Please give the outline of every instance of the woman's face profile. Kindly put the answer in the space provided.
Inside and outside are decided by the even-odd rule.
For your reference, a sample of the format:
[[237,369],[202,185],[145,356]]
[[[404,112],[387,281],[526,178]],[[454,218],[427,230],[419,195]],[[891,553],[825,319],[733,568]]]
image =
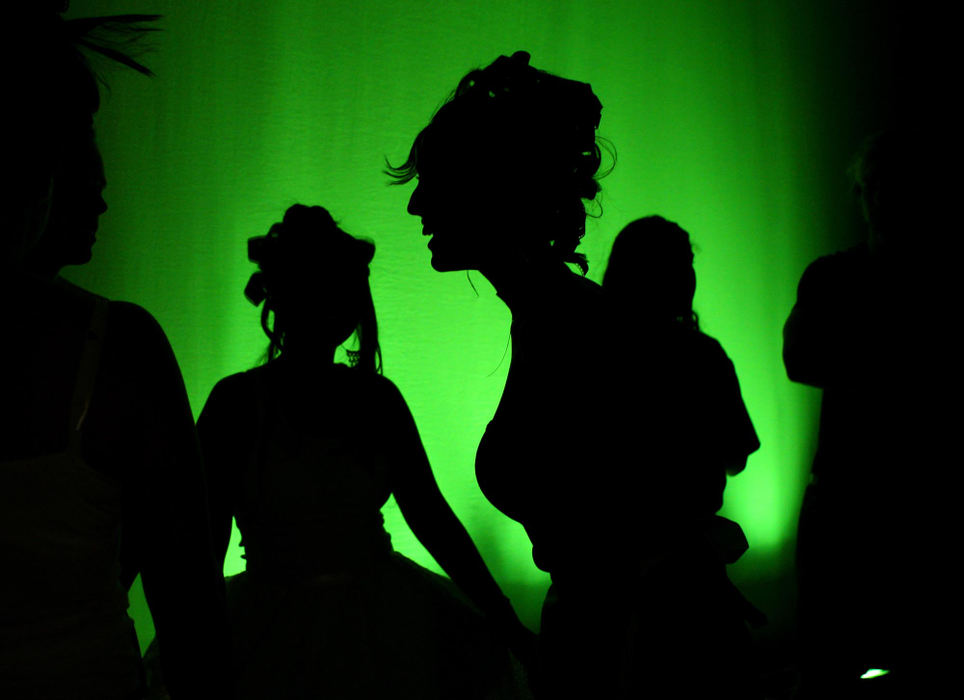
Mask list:
[[465,156],[460,158],[457,149],[444,150],[437,147],[419,154],[417,185],[411,196],[407,210],[409,214],[420,217],[422,221],[422,236],[430,237],[427,246],[431,253],[431,266],[439,272],[482,269],[492,256],[493,235],[498,228],[494,219],[495,197],[490,180],[481,175],[482,169],[474,167],[475,159]]
[[106,184],[102,159],[92,132],[88,137],[67,151],[53,178],[50,210],[47,225],[31,256],[40,266],[59,269],[64,266],[84,264],[90,261],[100,216],[108,209],[102,196]]

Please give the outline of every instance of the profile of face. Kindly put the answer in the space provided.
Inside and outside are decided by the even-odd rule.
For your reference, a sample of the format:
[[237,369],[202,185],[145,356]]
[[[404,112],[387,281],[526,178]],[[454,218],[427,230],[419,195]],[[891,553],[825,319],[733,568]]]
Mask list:
[[[420,217],[422,221],[422,235],[429,237],[427,246],[431,252],[431,266],[439,272],[484,269],[492,259],[501,226],[495,215],[496,204],[492,181],[484,175],[485,168],[480,167],[477,159],[467,155],[455,157],[465,149],[446,148],[441,144],[434,144],[419,154],[416,186],[410,198],[407,210],[409,214]],[[504,210],[504,201],[497,206]]]
[[36,272],[55,273],[67,265],[81,265],[90,261],[100,217],[108,208],[102,194],[106,184],[103,162],[92,131],[66,150],[52,177],[49,212],[45,228],[40,235],[33,250],[28,253],[28,263]]
[[538,260],[552,262],[555,257],[585,265],[584,257],[573,252],[584,232],[585,212],[581,199],[594,199],[599,189],[594,177],[600,163],[595,138],[602,106],[587,84],[569,80],[532,68],[526,51],[519,51],[510,56],[500,56],[490,66],[467,73],[453,94],[416,138],[405,164],[387,170],[399,184],[418,178],[407,212],[422,219],[423,235],[428,236],[432,267],[439,271],[478,270],[485,274]]

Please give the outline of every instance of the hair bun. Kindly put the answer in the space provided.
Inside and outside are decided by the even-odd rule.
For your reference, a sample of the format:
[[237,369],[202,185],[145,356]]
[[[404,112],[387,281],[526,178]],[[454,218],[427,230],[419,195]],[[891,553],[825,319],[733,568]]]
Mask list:
[[258,265],[259,270],[252,275],[245,288],[245,296],[255,305],[262,303],[276,285],[285,279],[291,266],[308,263],[316,264],[333,276],[349,274],[366,269],[375,254],[375,244],[369,240],[356,238],[341,230],[325,207],[296,204],[288,208],[281,222],[274,223],[265,235],[249,238],[247,242],[248,259]]
[[513,53],[510,59],[513,62],[528,67],[530,62],[531,56],[529,52],[522,50]]

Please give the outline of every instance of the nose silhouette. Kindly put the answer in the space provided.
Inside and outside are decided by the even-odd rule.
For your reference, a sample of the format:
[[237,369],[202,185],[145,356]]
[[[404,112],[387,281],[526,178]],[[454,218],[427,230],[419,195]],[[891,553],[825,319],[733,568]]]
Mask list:
[[407,212],[411,215],[418,216],[422,213],[419,205],[419,200],[421,185],[419,184],[414,188],[407,207]]

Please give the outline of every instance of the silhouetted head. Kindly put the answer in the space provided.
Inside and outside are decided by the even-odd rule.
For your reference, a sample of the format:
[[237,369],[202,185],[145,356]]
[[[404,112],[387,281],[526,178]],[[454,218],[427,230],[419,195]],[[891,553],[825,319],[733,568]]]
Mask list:
[[273,225],[266,235],[248,239],[248,257],[260,267],[251,277],[245,289],[246,296],[255,305],[264,304],[261,317],[262,326],[269,339],[268,362],[282,355],[291,339],[333,349],[357,333],[359,348],[348,353],[352,365],[369,371],[380,371],[381,364],[374,307],[369,284],[369,266],[375,251],[374,243],[353,237],[341,230],[324,207],[295,204],[286,211],[282,221]]
[[935,173],[932,161],[936,154],[929,152],[929,141],[918,131],[907,129],[880,132],[868,137],[850,168],[855,194],[859,197],[864,217],[868,224],[872,248],[893,250],[906,250],[916,247],[920,237],[920,228],[930,228],[922,222],[947,204],[935,196],[934,180],[941,177]]
[[603,280],[604,291],[611,297],[649,320],[658,321],[676,321],[693,328],[698,328],[698,318],[692,308],[696,285],[692,248],[688,233],[677,224],[658,216],[648,216],[631,222],[616,236]]
[[9,179],[2,206],[4,219],[0,255],[5,270],[17,272],[28,271],[46,276],[57,272],[64,265],[85,263],[90,259],[98,218],[107,208],[102,196],[105,180],[101,157],[94,138],[93,117],[100,104],[98,78],[83,53],[84,49],[150,74],[149,70],[122,51],[148,29],[140,24],[157,19],[156,15],[132,15],[63,20],[60,13],[66,9],[66,1],[38,0],[4,9],[7,31],[18,40],[5,43],[3,61],[10,69],[8,79],[9,108],[5,111]]
[[594,200],[600,190],[596,177],[602,155],[596,137],[602,106],[588,84],[568,80],[531,67],[528,53],[518,52],[509,57],[502,56],[486,68],[472,71],[461,80],[454,92],[415,139],[405,164],[386,170],[400,184],[418,178],[407,211],[423,220],[423,234],[431,236],[432,266],[437,270],[487,269],[510,257],[536,258],[542,256],[577,264],[586,272],[585,256],[574,252],[585,231],[585,200]]

